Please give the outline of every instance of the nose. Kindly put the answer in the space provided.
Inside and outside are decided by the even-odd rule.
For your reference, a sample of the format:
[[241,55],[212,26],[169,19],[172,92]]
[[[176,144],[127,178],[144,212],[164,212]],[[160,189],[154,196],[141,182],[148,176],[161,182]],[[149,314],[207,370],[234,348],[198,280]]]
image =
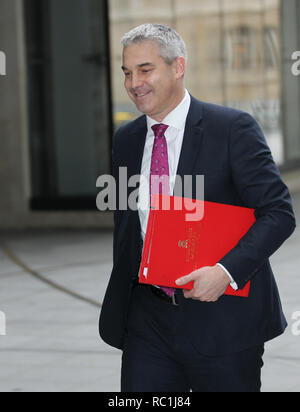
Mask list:
[[131,88],[134,90],[142,86],[143,84],[143,83],[139,75],[137,74],[132,74],[131,83]]

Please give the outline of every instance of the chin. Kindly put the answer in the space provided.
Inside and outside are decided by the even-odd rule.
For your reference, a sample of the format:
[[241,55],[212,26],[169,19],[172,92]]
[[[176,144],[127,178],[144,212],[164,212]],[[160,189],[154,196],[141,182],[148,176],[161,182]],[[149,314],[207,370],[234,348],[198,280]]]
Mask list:
[[137,104],[137,109],[142,113],[148,116],[152,116],[151,115],[153,112],[154,111],[144,106],[138,106]]
[[151,116],[151,114],[155,113],[155,104],[154,106],[153,102],[143,102],[145,103],[139,102],[135,102],[135,104],[138,110],[142,113],[146,115]]

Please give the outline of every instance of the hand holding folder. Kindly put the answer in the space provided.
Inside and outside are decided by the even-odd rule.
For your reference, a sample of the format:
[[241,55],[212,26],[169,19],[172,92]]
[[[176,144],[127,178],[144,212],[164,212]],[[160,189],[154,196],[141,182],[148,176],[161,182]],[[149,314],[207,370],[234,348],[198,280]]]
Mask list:
[[211,267],[205,267],[197,270],[186,276],[180,278],[176,281],[177,287],[183,287],[190,282],[194,282],[194,288],[191,290],[184,290],[184,297],[187,299],[192,299],[199,300],[203,302],[214,302],[218,301],[220,297],[224,294],[227,289],[229,284],[231,285],[230,280],[228,275],[221,266],[217,265]]
[[[181,288],[175,283],[177,279],[190,274],[200,268],[214,266],[239,243],[240,239],[246,234],[255,222],[254,210],[240,207],[190,199],[185,199],[163,195],[153,195],[140,271],[140,283],[176,288]],[[250,290],[250,281],[243,290],[234,291],[230,285],[224,294],[248,298]],[[191,210],[205,209],[201,221],[191,221],[186,217],[191,215]],[[192,290],[195,282],[190,282],[181,289]],[[166,209],[161,206],[168,205]]]

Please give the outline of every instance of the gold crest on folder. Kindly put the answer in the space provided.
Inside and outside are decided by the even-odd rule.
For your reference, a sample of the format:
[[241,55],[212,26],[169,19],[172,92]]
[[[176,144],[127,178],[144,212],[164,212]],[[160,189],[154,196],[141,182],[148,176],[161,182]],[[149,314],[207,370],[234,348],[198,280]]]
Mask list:
[[185,241],[180,241],[178,242],[178,246],[179,248],[183,248],[187,249],[188,247],[188,240],[183,240]]

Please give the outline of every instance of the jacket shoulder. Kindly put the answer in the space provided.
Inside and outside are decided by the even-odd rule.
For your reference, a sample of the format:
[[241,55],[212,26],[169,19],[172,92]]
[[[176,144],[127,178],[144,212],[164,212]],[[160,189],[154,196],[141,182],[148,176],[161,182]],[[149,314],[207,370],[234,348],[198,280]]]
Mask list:
[[216,119],[225,119],[231,121],[233,121],[241,117],[246,116],[251,117],[251,115],[250,114],[240,110],[230,107],[207,102],[203,102],[196,99],[193,99],[196,104],[200,107],[201,105],[202,114],[204,118],[213,119],[216,121]]

